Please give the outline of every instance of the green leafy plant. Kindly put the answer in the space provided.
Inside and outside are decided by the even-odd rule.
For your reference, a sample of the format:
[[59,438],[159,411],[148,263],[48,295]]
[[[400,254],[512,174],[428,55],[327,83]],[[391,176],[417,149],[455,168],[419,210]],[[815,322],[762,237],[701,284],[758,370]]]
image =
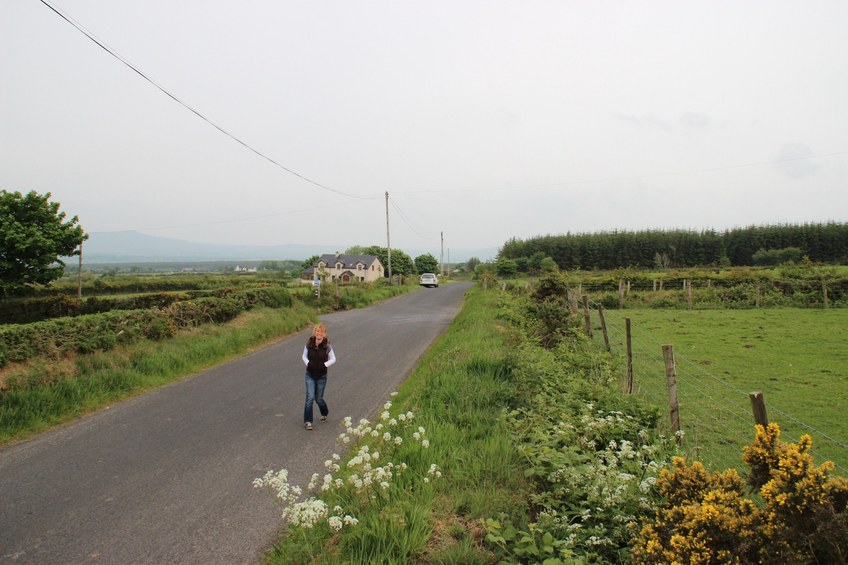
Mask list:
[[653,518],[643,522],[634,540],[631,555],[632,562],[655,564],[677,562],[702,563],[843,563],[848,555],[848,517],[845,512],[848,499],[848,482],[841,478],[828,476],[834,465],[830,461],[816,467],[809,452],[813,440],[806,435],[796,444],[780,442],[777,423],[765,427],[757,425],[755,442],[744,449],[744,459],[751,469],[749,484],[758,490],[764,503],[762,507],[746,496],[745,483],[734,469],[712,473],[697,461],[688,464],[683,458],[675,458],[672,470],[664,470],[656,484],[662,500]]

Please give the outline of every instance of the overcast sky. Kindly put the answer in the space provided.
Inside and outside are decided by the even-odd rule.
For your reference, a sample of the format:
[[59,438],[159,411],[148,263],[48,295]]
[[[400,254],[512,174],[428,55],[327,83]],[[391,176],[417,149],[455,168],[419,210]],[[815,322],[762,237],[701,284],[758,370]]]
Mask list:
[[848,1],[475,1],[81,0],[45,0],[191,109],[187,109],[81,33],[39,0],[1,0],[0,15],[0,189],[48,193],[89,232],[133,230],[197,242],[255,244],[319,243],[335,246],[386,244],[386,191],[392,247],[440,250],[440,232],[447,250],[499,246],[509,238],[618,229],[721,229],[756,224],[848,221]]

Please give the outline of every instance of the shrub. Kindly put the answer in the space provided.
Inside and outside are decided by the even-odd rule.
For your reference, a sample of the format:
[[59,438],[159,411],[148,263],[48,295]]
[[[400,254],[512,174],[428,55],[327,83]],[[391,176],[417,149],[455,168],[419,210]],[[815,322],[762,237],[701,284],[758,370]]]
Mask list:
[[666,501],[657,510],[655,520],[643,525],[633,544],[631,555],[632,562],[658,564],[675,563],[756,563],[757,538],[761,527],[761,519],[753,502],[744,497],[744,483],[734,469],[712,474],[698,461],[689,466],[683,458],[675,457],[671,471],[664,468],[657,483],[658,489]]
[[[632,532],[630,525],[653,513],[652,486],[673,447],[670,441],[657,437],[654,431],[658,417],[655,410],[639,406],[636,399],[619,395],[612,385],[617,381],[607,355],[593,346],[583,332],[575,327],[561,333],[557,347],[546,349],[539,344],[535,334],[517,348],[519,360],[513,370],[518,386],[515,404],[507,419],[521,454],[527,460],[525,474],[532,483],[531,512],[535,519],[525,525],[516,524],[503,514],[485,520],[488,541],[501,563],[550,562],[570,563],[597,562],[620,562],[624,557]],[[503,301],[506,319],[533,329],[526,313],[515,307],[526,298],[519,297]],[[546,302],[557,295],[549,282],[535,294]]]
[[652,520],[644,522],[633,543],[631,558],[633,563],[707,563],[716,562],[739,563],[844,563],[848,557],[848,518],[846,514],[848,481],[827,476],[834,466],[830,461],[816,467],[809,452],[812,442],[810,436],[804,436],[795,444],[781,442],[778,424],[771,424],[767,427],[757,425],[755,441],[745,449],[743,458],[750,469],[749,484],[760,492],[764,504],[761,509],[752,499],[744,497],[744,484],[734,469],[711,474],[697,461],[688,466],[683,459],[675,458],[672,471],[663,471],[657,485],[663,500]]
[[535,335],[542,346],[550,349],[556,347],[570,330],[580,325],[580,317],[571,308],[569,301],[569,289],[566,278],[559,273],[548,273],[539,279],[538,283],[531,293],[525,307],[528,319],[536,322],[527,326],[533,327]]

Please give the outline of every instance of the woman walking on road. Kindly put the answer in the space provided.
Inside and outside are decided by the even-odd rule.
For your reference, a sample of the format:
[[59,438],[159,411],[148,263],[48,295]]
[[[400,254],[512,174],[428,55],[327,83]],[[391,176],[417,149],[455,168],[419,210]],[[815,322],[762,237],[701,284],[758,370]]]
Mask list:
[[306,366],[305,380],[306,388],[306,395],[304,411],[304,427],[308,430],[312,430],[313,412],[313,403],[317,404],[321,415],[320,421],[325,422],[329,413],[327,405],[323,398],[327,377],[327,368],[336,362],[335,354],[327,336],[326,326],[320,323],[314,326],[311,337],[308,339],[301,358]]

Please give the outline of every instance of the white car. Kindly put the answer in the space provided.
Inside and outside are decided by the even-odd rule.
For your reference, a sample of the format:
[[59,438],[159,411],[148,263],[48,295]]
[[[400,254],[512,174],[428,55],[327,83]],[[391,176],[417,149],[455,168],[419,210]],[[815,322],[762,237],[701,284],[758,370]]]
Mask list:
[[419,284],[426,287],[439,287],[439,282],[437,276],[433,273],[423,273],[420,277]]

